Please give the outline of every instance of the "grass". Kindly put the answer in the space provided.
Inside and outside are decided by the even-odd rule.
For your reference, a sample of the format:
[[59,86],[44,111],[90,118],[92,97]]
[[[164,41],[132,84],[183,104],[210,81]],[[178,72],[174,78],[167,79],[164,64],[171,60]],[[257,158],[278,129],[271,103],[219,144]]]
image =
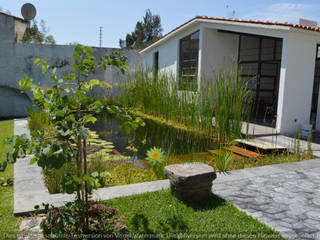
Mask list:
[[[119,210],[120,214],[127,217],[125,221],[130,230],[130,234],[145,234],[158,235],[159,239],[249,239],[249,236],[255,236],[251,239],[269,239],[261,237],[262,233],[270,239],[283,239],[280,234],[251,217],[240,211],[230,203],[214,195],[207,201],[196,204],[187,204],[172,196],[170,190],[161,190],[161,191],[119,198],[103,202],[106,206],[115,208]],[[210,237],[206,234],[216,234],[216,237]],[[178,233],[183,234],[178,238]],[[151,239],[143,237],[139,239]],[[191,234],[195,234],[194,236],[190,238]],[[238,234],[242,234],[242,238]]]
[[[19,218],[14,217],[13,212],[13,186],[1,187],[0,185],[0,239],[9,239],[3,235],[9,233],[13,234],[17,232],[20,222]],[[4,140],[9,136],[13,136],[13,129],[14,125],[12,120],[7,120],[5,121],[0,121],[0,161],[4,161],[6,157],[6,153],[9,151],[9,147],[5,144]],[[6,171],[0,174],[0,178],[1,177],[5,179],[9,179],[7,178],[13,179],[13,165],[8,164]]]

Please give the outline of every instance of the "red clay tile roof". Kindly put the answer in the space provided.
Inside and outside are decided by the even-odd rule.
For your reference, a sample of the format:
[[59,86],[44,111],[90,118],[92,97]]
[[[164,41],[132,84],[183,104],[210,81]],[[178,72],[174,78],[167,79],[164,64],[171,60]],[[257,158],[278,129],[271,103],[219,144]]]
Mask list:
[[169,35],[174,32],[193,21],[198,19],[209,20],[224,21],[231,22],[246,23],[257,24],[270,25],[281,26],[297,28],[307,30],[313,31],[320,32],[320,28],[318,27],[313,27],[296,24],[285,22],[276,22],[270,21],[252,20],[237,19],[229,18],[213,17],[203,16],[197,16],[174,29],[155,41],[143,48],[138,52],[140,52],[146,48],[149,47],[155,43]]

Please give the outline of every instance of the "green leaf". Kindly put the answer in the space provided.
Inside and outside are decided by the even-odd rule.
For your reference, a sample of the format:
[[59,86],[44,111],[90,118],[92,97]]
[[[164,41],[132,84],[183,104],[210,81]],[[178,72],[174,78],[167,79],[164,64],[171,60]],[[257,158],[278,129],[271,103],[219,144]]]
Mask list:
[[16,155],[10,152],[8,152],[7,155],[7,161],[12,164],[14,164],[16,161]]
[[18,152],[18,157],[21,158],[25,157],[26,155],[24,149],[21,147],[19,147]]
[[95,123],[97,119],[98,118],[94,118],[96,117],[89,115],[87,115],[83,117],[84,122],[87,123],[92,122],[90,123]]
[[4,162],[0,163],[0,172],[4,172],[7,166],[7,162]]
[[111,173],[107,171],[102,172],[100,173],[100,177],[104,178],[112,176],[111,175]]
[[42,152],[44,155],[48,155],[51,151],[51,145],[48,144],[47,146],[42,149]]
[[42,65],[41,68],[43,73],[47,72],[49,68],[49,65]]
[[80,55],[76,53],[72,55],[72,58],[75,60],[79,60],[80,59]]
[[32,79],[27,76],[28,75],[23,75],[23,78],[19,81],[19,85],[20,89],[24,92],[32,90],[31,89]]
[[99,173],[95,171],[96,172],[92,172],[91,175],[93,178],[98,178],[99,177]]
[[34,61],[34,64],[38,66],[41,62],[41,59],[40,58],[36,58]]
[[88,138],[89,134],[88,130],[86,128],[82,128],[76,132],[78,137],[82,138],[80,139],[84,139]]
[[36,163],[37,159],[38,158],[34,157],[32,159],[31,157],[30,164],[32,165]]
[[78,65],[74,63],[71,65],[71,69],[73,70],[77,70],[78,69]]
[[96,79],[91,79],[90,82],[89,82],[92,87],[96,85],[99,85],[100,83],[100,81]]

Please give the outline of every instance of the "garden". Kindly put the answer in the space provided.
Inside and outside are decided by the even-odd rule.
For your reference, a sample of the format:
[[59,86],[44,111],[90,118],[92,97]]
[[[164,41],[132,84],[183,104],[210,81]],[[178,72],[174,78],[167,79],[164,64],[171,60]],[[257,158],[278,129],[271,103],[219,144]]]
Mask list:
[[[76,201],[66,203],[64,207],[57,207],[44,203],[43,207],[46,215],[41,224],[41,229],[47,238],[73,239],[90,234],[111,239],[124,238],[133,238],[134,234],[146,234],[143,239],[150,237],[165,239],[185,239],[187,234],[220,234],[222,239],[229,237],[222,234],[237,234],[241,233],[255,236],[265,234],[276,239],[282,239],[280,235],[262,223],[240,211],[230,203],[212,194],[207,201],[199,203],[185,202],[174,197],[169,190],[165,190],[98,202],[90,199],[94,190],[100,188],[166,179],[163,168],[170,164],[202,162],[212,166],[216,172],[224,173],[231,170],[288,162],[312,159],[312,151],[304,152],[300,151],[298,135],[294,153],[286,151],[266,152],[258,152],[256,157],[243,157],[234,152],[237,138],[251,138],[241,133],[242,123],[249,119],[248,103],[252,100],[246,84],[241,81],[239,72],[234,65],[216,75],[214,85],[212,79],[207,79],[197,92],[179,91],[172,75],[166,73],[155,75],[149,70],[141,69],[133,73],[127,73],[126,59],[116,52],[97,60],[92,54],[92,48],[76,45],[73,57],[74,62],[69,73],[61,78],[57,77],[55,69],[47,65],[46,59],[35,58],[34,62],[44,73],[49,75],[53,85],[44,88],[35,84],[32,79],[25,75],[19,83],[21,90],[25,92],[32,91],[34,98],[34,106],[28,108],[30,139],[27,135],[13,136],[13,121],[0,121],[2,143],[5,138],[6,142],[1,149],[1,160],[6,159],[0,162],[1,180],[6,186],[0,189],[2,198],[6,199],[7,206],[0,209],[1,220],[5,218],[11,222],[1,232],[15,232],[20,221],[11,215],[13,196],[12,190],[13,164],[19,159],[32,153],[31,164],[36,164],[42,168],[45,183],[50,193],[76,193]],[[107,95],[112,87],[109,83],[90,78],[95,72],[110,67],[116,68],[122,73],[127,75],[127,82],[120,83],[120,92],[118,96]],[[92,98],[91,90],[99,87],[106,91],[106,97],[102,99]],[[199,239],[209,239],[207,235]],[[215,125],[211,124],[214,115]]]

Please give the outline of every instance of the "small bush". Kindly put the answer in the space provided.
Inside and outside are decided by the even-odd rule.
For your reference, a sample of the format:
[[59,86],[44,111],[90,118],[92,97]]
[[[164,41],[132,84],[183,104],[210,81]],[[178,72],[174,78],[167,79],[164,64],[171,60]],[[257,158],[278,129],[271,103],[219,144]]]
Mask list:
[[[74,202],[67,202],[64,207],[57,208],[53,206],[45,205],[45,209],[46,215],[45,219],[41,222],[40,226],[46,238],[53,239],[83,239],[85,235],[103,234],[104,236],[108,236],[107,239],[118,239],[117,235],[120,234],[127,233],[128,229],[122,222],[126,217],[115,217],[118,212],[116,209],[107,207],[92,200],[89,200],[87,204],[79,199]],[[88,224],[84,224],[85,221]],[[85,208],[87,212],[84,211]]]
[[219,171],[220,172],[224,172],[228,171],[229,165],[232,158],[232,151],[220,150],[218,154],[216,155],[215,160],[215,164]]

